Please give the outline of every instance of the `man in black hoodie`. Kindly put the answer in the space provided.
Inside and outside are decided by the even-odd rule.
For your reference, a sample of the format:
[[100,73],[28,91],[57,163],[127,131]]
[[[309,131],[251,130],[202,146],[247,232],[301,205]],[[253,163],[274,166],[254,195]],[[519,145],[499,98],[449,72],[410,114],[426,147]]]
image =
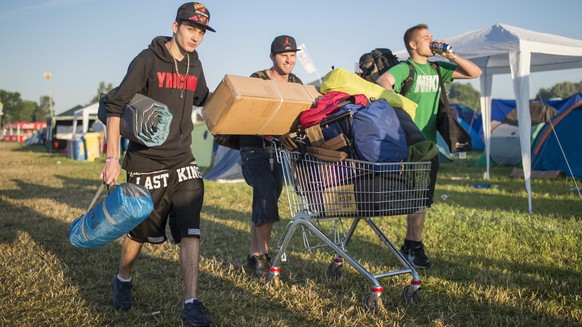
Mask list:
[[120,119],[123,108],[137,92],[167,105],[173,116],[167,139],[161,146],[150,147],[130,141],[123,163],[123,168],[127,173],[127,181],[144,186],[151,192],[155,209],[146,220],[127,235],[123,241],[119,269],[112,282],[114,307],[118,309],[129,309],[133,305],[131,293],[132,288],[131,275],[132,268],[145,242],[157,244],[166,241],[165,229],[168,219],[173,239],[180,245],[180,262],[184,279],[185,299],[182,318],[192,326],[210,326],[211,319],[206,309],[197,297],[199,267],[200,213],[203,203],[204,189],[203,181],[191,149],[193,123],[191,118],[193,105],[202,107],[209,93],[202,67],[196,49],[204,39],[206,31],[216,31],[208,26],[210,15],[206,7],[200,3],[190,2],[179,7],[176,18],[172,25],[173,37],[160,36],[153,39],[149,47],[137,55],[130,64],[127,73],[114,94],[108,99],[107,137],[108,141],[107,158],[100,177],[108,185],[115,183],[120,173],[119,157]]

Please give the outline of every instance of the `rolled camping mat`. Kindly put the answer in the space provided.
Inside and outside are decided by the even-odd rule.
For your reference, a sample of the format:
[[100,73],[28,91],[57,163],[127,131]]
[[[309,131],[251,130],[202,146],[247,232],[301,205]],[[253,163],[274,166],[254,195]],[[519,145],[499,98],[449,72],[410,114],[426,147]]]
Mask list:
[[168,107],[164,104],[141,94],[136,94],[124,109],[121,118],[121,135],[134,142],[150,147],[160,146],[165,142],[168,136],[173,116]]

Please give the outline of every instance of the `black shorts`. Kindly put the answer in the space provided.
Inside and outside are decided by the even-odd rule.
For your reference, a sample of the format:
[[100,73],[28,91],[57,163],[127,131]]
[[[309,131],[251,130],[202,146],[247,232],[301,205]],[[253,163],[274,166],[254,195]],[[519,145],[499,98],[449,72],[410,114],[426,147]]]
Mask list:
[[132,172],[127,171],[127,181],[144,186],[150,191],[154,205],[154,210],[149,217],[128,234],[131,239],[137,242],[161,243],[167,240],[165,231],[168,220],[172,236],[175,242],[179,244],[182,237],[200,237],[200,214],[203,203],[204,191],[204,185],[197,165],[195,161],[184,167],[144,173]]
[[431,207],[432,204],[436,186],[437,175],[439,168],[440,164],[439,161],[439,157],[437,154],[431,161],[431,167],[429,175],[430,177],[430,182],[428,187],[427,198],[427,207]]

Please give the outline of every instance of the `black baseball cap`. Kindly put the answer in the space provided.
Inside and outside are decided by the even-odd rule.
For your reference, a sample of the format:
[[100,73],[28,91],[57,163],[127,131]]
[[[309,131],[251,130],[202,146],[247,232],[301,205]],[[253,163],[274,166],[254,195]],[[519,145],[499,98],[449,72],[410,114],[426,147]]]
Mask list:
[[199,25],[212,32],[216,32],[213,28],[208,25],[210,18],[210,14],[207,8],[203,4],[196,2],[189,2],[185,3],[179,7],[177,12],[176,21],[184,21],[193,23]]
[[281,53],[282,52],[299,51],[301,50],[297,48],[296,40],[292,37],[287,35],[281,35],[276,37],[273,41],[271,45],[271,54]]

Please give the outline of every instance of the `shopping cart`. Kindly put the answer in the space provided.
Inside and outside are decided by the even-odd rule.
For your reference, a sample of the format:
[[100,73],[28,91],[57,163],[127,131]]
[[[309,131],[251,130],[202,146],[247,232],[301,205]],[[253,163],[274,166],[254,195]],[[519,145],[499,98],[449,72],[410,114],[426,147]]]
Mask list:
[[[373,285],[363,301],[368,311],[378,311],[382,306],[381,295],[384,290],[378,279],[384,277],[410,273],[413,280],[403,289],[403,298],[410,303],[419,302],[421,280],[417,272],[374,222],[372,218],[412,213],[426,209],[431,162],[373,163],[348,159],[337,162],[331,162],[319,160],[307,154],[278,149],[277,158],[282,166],[292,220],[287,226],[281,237],[277,254],[273,261],[268,278],[272,285],[276,287],[280,282],[280,270],[279,263],[286,260],[286,250],[292,236],[300,225],[303,232],[304,242],[307,233],[335,251],[335,256],[328,269],[329,276],[336,278],[340,276],[343,262],[347,261],[355,270],[367,278]],[[346,252],[348,245],[361,219],[367,223],[384,244],[388,247],[404,268],[398,270],[372,274]],[[338,230],[332,232],[322,229],[320,223],[343,219],[354,219],[349,228],[340,238]]]

